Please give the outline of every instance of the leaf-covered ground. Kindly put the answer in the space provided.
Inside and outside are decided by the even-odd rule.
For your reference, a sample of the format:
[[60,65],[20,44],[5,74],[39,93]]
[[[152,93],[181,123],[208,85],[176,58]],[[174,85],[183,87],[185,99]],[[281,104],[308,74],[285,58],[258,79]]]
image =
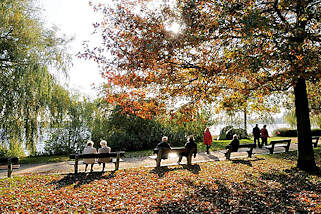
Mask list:
[[[142,168],[123,170],[112,172],[72,175],[31,175],[4,179],[0,179],[0,213],[132,213],[296,213],[321,213],[321,174],[310,175],[295,169],[295,152],[280,155],[262,156],[249,159],[239,159],[231,161],[221,161],[196,164],[190,168],[183,166],[164,167],[159,170],[148,168]],[[320,155],[320,149],[316,154],[318,166],[321,166]]]

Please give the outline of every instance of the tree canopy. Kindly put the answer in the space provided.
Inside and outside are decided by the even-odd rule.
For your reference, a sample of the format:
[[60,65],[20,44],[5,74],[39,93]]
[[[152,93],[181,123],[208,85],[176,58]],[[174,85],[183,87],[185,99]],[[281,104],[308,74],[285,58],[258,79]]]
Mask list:
[[[92,49],[87,46],[83,56],[94,60],[101,66],[103,74],[110,86],[106,88],[107,100],[125,106],[125,110],[132,111],[138,114],[159,111],[166,107],[171,110],[176,103],[181,103],[180,112],[196,112],[199,105],[216,101],[223,93],[225,96],[237,93],[262,99],[273,92],[294,89],[299,140],[298,167],[305,169],[315,169],[311,139],[309,113],[306,90],[306,81],[312,82],[319,81],[320,76],[321,2],[317,0],[298,0],[294,1],[278,0],[239,0],[219,1],[203,0],[151,1],[139,1],[119,0],[113,5],[106,5],[98,4],[93,6],[95,10],[99,11],[104,15],[102,20],[95,24],[96,32],[101,34],[103,41],[102,45]],[[179,29],[174,28],[179,25]]]

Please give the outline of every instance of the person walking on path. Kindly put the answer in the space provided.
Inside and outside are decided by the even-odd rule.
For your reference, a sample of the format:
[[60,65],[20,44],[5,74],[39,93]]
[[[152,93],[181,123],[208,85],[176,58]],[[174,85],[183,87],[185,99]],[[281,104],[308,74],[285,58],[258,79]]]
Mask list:
[[266,130],[266,126],[265,124],[261,130],[261,136],[262,140],[260,145],[259,143],[259,147],[261,148],[265,145],[267,145],[267,139],[269,136],[267,128]]
[[[93,147],[94,143],[92,141],[88,141],[87,143],[87,147],[84,148],[83,153],[84,154],[93,154],[97,153],[97,150]],[[85,165],[85,173],[86,171],[89,163],[90,165],[91,163],[91,173],[93,170],[93,166],[95,162],[95,158],[84,158],[83,161]]]
[[260,145],[260,142],[261,132],[258,126],[258,124],[255,124],[257,125],[253,128],[253,132],[252,132],[253,134],[255,147],[258,145]]
[[206,146],[206,151],[208,155],[209,153],[209,149],[211,146],[212,142],[212,138],[209,128],[206,128],[205,133],[204,131],[203,142]]
[[[107,146],[107,142],[104,140],[103,140],[100,142],[101,148],[98,149],[98,153],[109,153],[111,152],[111,148]],[[101,164],[102,162],[102,172],[104,172],[105,167],[105,163],[107,163],[111,160],[110,159],[109,157],[105,158],[98,158],[98,163]]]

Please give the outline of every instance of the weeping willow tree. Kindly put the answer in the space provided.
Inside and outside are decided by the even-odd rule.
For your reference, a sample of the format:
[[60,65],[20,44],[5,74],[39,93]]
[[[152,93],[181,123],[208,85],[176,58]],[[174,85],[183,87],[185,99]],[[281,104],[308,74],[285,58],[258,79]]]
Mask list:
[[53,114],[48,114],[49,106],[54,105],[53,92],[57,85],[56,81],[52,74],[48,71],[48,67],[56,68],[56,70],[64,70],[68,61],[68,56],[65,51],[64,48],[67,41],[57,37],[55,31],[44,28],[40,20],[31,0],[2,0],[0,4],[0,91],[0,146],[5,147],[12,152],[21,154],[24,143],[32,155],[36,152],[35,145],[40,131]]

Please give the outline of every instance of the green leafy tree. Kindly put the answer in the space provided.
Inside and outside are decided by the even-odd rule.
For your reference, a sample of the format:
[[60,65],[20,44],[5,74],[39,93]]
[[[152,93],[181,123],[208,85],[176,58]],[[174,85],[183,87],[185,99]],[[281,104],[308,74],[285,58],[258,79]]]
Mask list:
[[22,154],[22,146],[24,141],[31,154],[35,154],[36,150],[35,144],[38,137],[39,130],[43,128],[41,120],[45,120],[47,113],[47,108],[51,103],[52,90],[56,84],[53,76],[48,72],[48,66],[52,66],[58,69],[63,69],[68,59],[67,55],[64,49],[66,41],[56,36],[55,31],[45,29],[40,21],[37,17],[37,11],[32,6],[32,1],[28,0],[3,0],[0,4],[0,91],[1,95],[0,100],[0,115],[1,143],[3,147],[7,147],[12,151],[17,149],[17,153]]

